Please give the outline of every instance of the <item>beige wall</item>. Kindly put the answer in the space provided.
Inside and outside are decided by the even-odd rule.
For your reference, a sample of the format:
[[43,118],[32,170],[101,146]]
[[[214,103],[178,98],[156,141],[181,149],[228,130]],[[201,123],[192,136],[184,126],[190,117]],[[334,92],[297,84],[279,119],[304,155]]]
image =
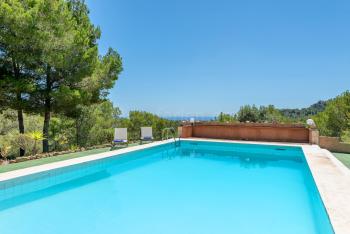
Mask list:
[[203,124],[201,123],[197,124],[197,123],[193,126],[183,126],[182,131],[181,137],[185,138],[190,137],[206,138],[225,139],[240,140],[263,141],[282,142],[286,142],[309,143],[310,134],[309,129],[299,125],[268,124],[255,124],[249,123],[227,124],[215,124],[209,123]]
[[321,136],[319,138],[319,144],[321,148],[324,148],[334,152],[349,153],[350,153],[350,144],[340,142],[339,138],[335,137],[331,137]]

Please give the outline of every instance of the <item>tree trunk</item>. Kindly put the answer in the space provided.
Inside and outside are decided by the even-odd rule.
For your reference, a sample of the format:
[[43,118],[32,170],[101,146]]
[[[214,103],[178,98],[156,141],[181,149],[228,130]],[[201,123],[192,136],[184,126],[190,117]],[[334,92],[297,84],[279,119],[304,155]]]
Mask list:
[[[24,120],[23,115],[22,102],[21,91],[19,90],[17,90],[16,96],[17,100],[17,104],[18,108],[17,111],[17,115],[19,131],[20,134],[24,134]],[[18,64],[15,61],[15,59],[12,59],[12,60],[14,76],[18,81],[20,78],[20,73]],[[19,152],[20,156],[24,156],[25,154],[25,150],[21,148],[20,148]]]
[[49,130],[51,106],[51,84],[52,86],[51,77],[51,70],[50,66],[47,67],[46,76],[46,94],[44,106],[44,119],[43,134],[44,138],[43,143],[43,152],[49,152]]
[[[18,110],[18,116],[19,132],[20,134],[24,134],[24,125],[23,112],[20,108],[20,110]],[[21,148],[20,149],[20,156],[24,156],[25,154],[25,150]]]
[[80,130],[78,120],[78,116],[75,120],[76,126],[76,142],[77,146],[80,146],[80,141],[79,132]]
[[45,101],[45,105],[44,122],[43,131],[43,135],[45,139],[43,141],[43,152],[49,152],[49,141],[48,143],[49,136],[49,132],[50,116],[50,109],[51,104],[49,99],[46,99]]

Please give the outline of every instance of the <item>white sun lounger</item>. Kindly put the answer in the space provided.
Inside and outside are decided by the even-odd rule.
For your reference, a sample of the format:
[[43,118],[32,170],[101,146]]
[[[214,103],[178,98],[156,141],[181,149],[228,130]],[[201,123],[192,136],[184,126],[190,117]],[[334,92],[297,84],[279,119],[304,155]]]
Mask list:
[[152,127],[141,127],[141,145],[143,141],[153,141]]
[[122,144],[128,144],[127,132],[127,128],[115,128],[114,135],[113,146],[114,146]]

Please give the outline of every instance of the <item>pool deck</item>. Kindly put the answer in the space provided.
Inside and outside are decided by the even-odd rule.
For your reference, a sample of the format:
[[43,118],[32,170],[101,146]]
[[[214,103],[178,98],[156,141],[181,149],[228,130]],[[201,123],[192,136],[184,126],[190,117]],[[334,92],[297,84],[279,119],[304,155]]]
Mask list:
[[[188,138],[180,140],[209,141],[235,143],[271,145],[298,146],[302,148],[319,191],[333,227],[336,234],[350,234],[350,170],[346,167],[327,150],[322,149],[316,145],[302,144],[286,143],[264,142],[243,141],[223,140],[196,138]],[[115,156],[130,152],[144,149],[155,146],[173,142],[173,140],[167,140],[165,141],[157,142],[106,152],[78,158],[71,159],[23,169],[2,173],[0,173],[0,182],[28,175],[87,162]]]

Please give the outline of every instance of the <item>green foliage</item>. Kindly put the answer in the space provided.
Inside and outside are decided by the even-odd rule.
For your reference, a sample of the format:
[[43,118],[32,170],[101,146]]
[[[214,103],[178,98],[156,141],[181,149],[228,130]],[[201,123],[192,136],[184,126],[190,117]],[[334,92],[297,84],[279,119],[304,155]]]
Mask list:
[[143,127],[148,126],[152,127],[153,131],[153,135],[154,139],[159,140],[162,138],[162,131],[164,128],[171,127],[175,128],[177,130],[178,125],[179,127],[179,122],[165,119],[151,113],[142,111],[130,111],[129,114],[129,119],[123,119],[119,120],[117,126],[120,127],[127,127],[128,129],[128,136],[129,140],[134,141],[136,141],[140,139],[140,128]]
[[[222,122],[226,122],[226,123],[238,121],[241,122],[250,122],[271,123],[285,123],[292,122],[294,121],[286,117],[282,114],[280,110],[276,109],[273,105],[256,107],[255,105],[251,106],[250,105],[246,105],[241,107],[239,111],[234,115],[232,115],[226,114],[221,112],[219,115],[216,119],[217,121]],[[297,121],[296,119],[295,122]]]
[[305,122],[304,121],[307,119],[325,110],[326,106],[328,101],[318,101],[318,102],[310,106],[310,107],[298,109],[280,109],[280,112],[287,118],[293,119],[293,120]]
[[283,115],[280,110],[276,109],[273,105],[270,105],[266,107],[265,106],[261,106],[259,109],[259,120],[260,122],[277,123],[283,123],[290,122],[290,120]]
[[122,60],[120,56],[116,51],[111,48],[110,47],[106,55],[99,59],[97,63],[94,71],[92,75],[83,79],[81,83],[81,87],[83,88],[85,99],[87,98],[92,102],[97,102],[101,99],[105,99],[109,93],[108,90],[114,86],[119,74],[122,70]]
[[350,129],[343,131],[342,132],[340,137],[342,141],[346,143],[350,143]]
[[6,161],[7,159],[12,152],[11,152],[13,148],[11,144],[11,142],[10,138],[5,136],[6,137],[0,136],[0,153],[1,157],[5,159]]
[[35,131],[31,132],[27,133],[27,134],[29,138],[35,141],[41,141],[45,139],[45,138],[42,133],[43,132],[38,131]]
[[18,125],[16,121],[17,121],[17,115],[15,111],[13,110],[5,110],[7,111],[3,111],[0,115],[0,135],[5,135],[11,131],[15,129],[17,129]]
[[[35,24],[35,17],[39,14],[37,4],[33,1],[4,0],[0,2],[0,89],[0,99],[1,103],[0,110],[6,109],[10,108],[17,111],[18,119],[18,128],[20,133],[24,133],[24,128],[23,111],[29,109],[30,103],[28,98],[34,87],[34,70],[38,64],[38,59],[41,55],[38,53],[36,45],[38,39],[32,33],[34,28],[40,26]],[[21,150],[21,155],[24,155],[25,151]]]
[[110,101],[106,101],[99,104],[96,104],[85,108],[83,114],[85,121],[80,123],[81,131],[79,135],[83,137],[84,140],[80,142],[81,146],[83,141],[83,145],[97,145],[101,144],[110,143],[113,139],[114,132],[114,128],[117,123],[117,119],[121,113],[119,109],[114,107]]
[[0,20],[1,24],[0,31],[0,96],[2,100],[3,107],[9,107],[16,110],[24,108],[26,102],[22,95],[31,91],[32,89],[32,79],[33,77],[30,70],[36,65],[36,52],[34,46],[36,39],[31,33],[34,26],[33,18],[38,12],[36,7],[31,3],[25,4],[21,1],[9,0],[4,0],[0,2]]
[[2,144],[0,147],[0,153],[2,157],[6,160],[9,155],[11,149],[11,145]]
[[42,132],[38,131],[35,131],[27,133],[28,138],[32,140],[33,140],[34,143],[32,149],[32,155],[36,155],[38,152],[39,151],[37,147],[37,143],[40,141],[43,141],[45,138]]
[[258,122],[260,117],[259,109],[254,105],[253,106],[247,105],[243,106],[239,110],[236,115],[236,119],[240,122]]
[[234,122],[237,120],[240,122],[254,122],[277,123],[305,123],[306,120],[316,114],[320,113],[325,110],[326,104],[330,101],[320,101],[307,108],[297,109],[277,109],[272,105],[256,107],[255,105],[248,105],[242,106],[238,112],[234,115],[224,114],[226,113],[220,113],[216,120],[220,122]]
[[216,121],[223,123],[230,123],[235,122],[237,121],[233,115],[232,117],[232,115],[221,112],[217,118],[216,117]]
[[60,116],[54,116],[51,120],[51,122],[49,132],[50,141],[51,148],[53,151],[57,151],[64,150],[68,149],[71,143],[76,141],[76,136],[75,121],[62,115],[58,115]]
[[314,119],[318,128],[320,131],[321,135],[340,137],[343,133],[343,135],[347,135],[346,131],[349,131],[350,127],[350,91],[343,92],[344,93],[329,101],[324,111],[316,115]]
[[11,139],[11,144],[17,148],[23,149],[23,150],[27,151],[31,149],[33,145],[33,141],[27,134],[15,133],[12,133],[8,134],[9,139]]
[[[0,113],[0,145],[5,143],[6,144],[11,144],[10,156],[13,157],[17,156],[18,152],[20,148],[24,150],[31,150],[34,142],[25,134],[20,134],[18,128],[17,115],[16,111],[11,109],[6,110]],[[27,126],[26,133],[34,131],[42,131],[42,116],[36,115],[24,114],[24,124]],[[32,152],[27,152],[28,155]]]
[[77,145],[74,144],[70,146],[69,149],[69,150],[74,151],[78,150],[80,147]]
[[115,127],[119,118],[120,112],[118,108],[113,107],[113,104],[109,101],[102,101],[104,102],[79,107],[78,116],[73,116],[73,118],[69,118],[63,115],[56,115],[52,118],[52,122],[50,126],[50,136],[52,148],[54,151],[68,149],[72,147],[84,147],[109,143],[112,141]]
[[51,114],[73,116],[78,117],[83,105],[87,106],[93,103],[98,103],[107,98],[109,88],[113,87],[122,69],[122,59],[116,51],[110,48],[105,56],[99,57],[97,41],[101,34],[100,29],[92,24],[88,16],[89,12],[84,0],[2,0],[0,4],[0,99],[3,104],[0,108],[5,109],[11,108],[18,111],[19,132],[24,133],[24,127],[22,115],[23,111],[36,114],[41,113],[44,117],[43,133],[45,137],[43,148],[45,152],[49,150],[49,141],[56,143],[64,140],[64,136],[53,139],[49,139],[50,133]]

